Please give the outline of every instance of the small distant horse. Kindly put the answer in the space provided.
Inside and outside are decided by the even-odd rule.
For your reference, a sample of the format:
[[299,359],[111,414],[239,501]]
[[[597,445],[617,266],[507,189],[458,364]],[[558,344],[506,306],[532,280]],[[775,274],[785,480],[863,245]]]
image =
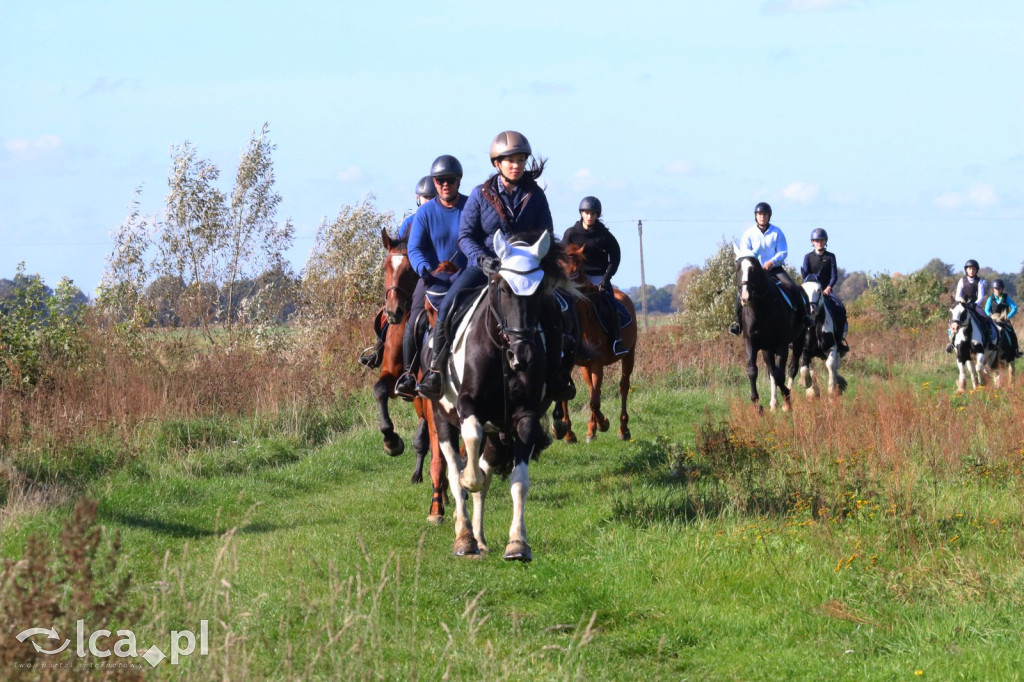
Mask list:
[[[820,282],[806,281],[802,285],[809,302],[810,314],[814,321],[814,325],[808,328],[805,337],[803,351],[800,355],[799,364],[800,383],[808,397],[818,397],[819,389],[811,364],[815,357],[824,360],[828,375],[828,391],[830,395],[838,395],[846,390],[847,382],[839,373],[841,358],[845,353],[840,346],[843,339],[845,330],[836,328],[838,324],[827,307]],[[792,377],[788,382],[788,386],[792,389]]]
[[1002,370],[1006,368],[1009,385],[1013,383],[1016,357],[1013,346],[1008,337],[996,323],[964,303],[957,303],[950,311],[950,322],[949,327],[959,372],[957,383],[957,393],[963,393],[966,389],[966,374],[970,376],[973,389],[985,384],[985,374],[994,373],[996,387],[1001,386]]
[[381,236],[386,253],[383,264],[385,285],[385,299],[384,314],[389,326],[386,332],[384,349],[379,377],[373,388],[373,393],[380,410],[380,429],[383,435],[384,451],[391,456],[398,456],[404,452],[405,442],[395,431],[388,409],[389,400],[394,397],[395,383],[404,370],[402,348],[403,333],[409,317],[413,291],[418,279],[410,264],[407,252],[407,239],[391,239],[386,229],[382,229]]
[[[756,383],[757,377],[757,354],[759,350],[770,375],[770,408],[774,411],[777,405],[776,388],[783,394],[783,411],[791,410],[791,396],[785,380],[786,373],[791,378],[796,375],[798,359],[803,350],[806,327],[805,319],[806,309],[802,291],[798,286],[789,287],[769,276],[755,256],[742,252],[734,245],[737,258],[737,276],[738,294],[742,308],[741,325],[747,359],[747,373],[750,383],[752,404],[761,411]],[[793,356],[789,355],[792,344]]]
[[[574,309],[579,333],[576,345],[574,363],[579,366],[583,380],[589,390],[589,404],[591,415],[588,424],[586,442],[591,442],[597,431],[606,432],[610,427],[609,419],[601,412],[601,392],[604,368],[621,360],[621,376],[619,384],[620,408],[620,425],[618,436],[620,440],[629,440],[631,436],[628,424],[627,402],[635,359],[637,332],[635,309],[631,299],[618,289],[614,289],[615,300],[624,307],[630,318],[629,324],[621,328],[621,340],[629,352],[619,357],[613,354],[608,336],[603,327],[593,297],[606,295],[590,282],[582,270],[583,258],[581,245],[567,245],[566,275],[577,285],[582,296],[576,299]],[[578,441],[571,427],[568,402],[556,403],[552,416],[554,434],[570,444]],[[605,324],[619,324],[617,310],[616,319]]]
[[[551,401],[546,396],[547,360],[541,324],[548,297],[556,286],[572,287],[561,271],[562,248],[547,231],[531,235],[521,234],[510,244],[500,230],[493,237],[494,250],[501,261],[501,270],[493,276],[453,334],[444,395],[437,403],[437,435],[447,463],[448,477],[455,504],[455,555],[472,556],[488,550],[484,534],[484,503],[494,472],[509,476],[513,504],[512,517],[504,559],[530,562],[533,554],[527,540],[524,509],[530,483],[528,465],[550,443],[540,423]],[[453,445],[456,425],[460,429],[466,453],[464,464]],[[471,525],[467,514],[465,491],[473,493],[473,516]]]

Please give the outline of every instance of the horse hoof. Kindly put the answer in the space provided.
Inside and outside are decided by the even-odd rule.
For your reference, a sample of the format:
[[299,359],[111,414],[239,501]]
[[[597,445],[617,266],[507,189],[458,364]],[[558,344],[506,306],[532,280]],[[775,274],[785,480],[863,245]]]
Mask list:
[[592,442],[595,437],[596,436],[590,435],[589,434],[586,438],[586,443],[588,444]]
[[427,523],[434,525],[439,525],[443,524],[445,518],[443,515],[431,514],[427,518]]
[[404,453],[405,445],[404,440],[396,434],[391,437],[385,437],[383,446],[386,453],[390,456],[395,457],[399,456]]
[[419,484],[423,482],[422,472],[417,472],[412,475],[411,479],[411,483],[415,484]]
[[577,437],[573,431],[569,430],[564,439],[567,444],[577,444],[578,440]]
[[631,438],[631,433],[629,429],[621,429],[618,435],[618,438],[623,441],[629,441]]
[[610,427],[610,420],[606,418],[598,422],[598,430],[601,432],[607,432]]
[[782,411],[787,413],[792,411],[792,407],[790,402],[791,401],[787,400],[782,404]]
[[456,556],[465,557],[472,557],[479,556],[480,551],[475,539],[471,535],[469,536],[457,538],[454,547],[454,552]]
[[554,421],[552,424],[552,434],[555,439],[559,440],[564,439],[569,431],[568,425],[563,421]]
[[506,546],[505,552],[503,558],[506,560],[528,562],[532,561],[532,552],[528,544],[523,541],[510,541]]

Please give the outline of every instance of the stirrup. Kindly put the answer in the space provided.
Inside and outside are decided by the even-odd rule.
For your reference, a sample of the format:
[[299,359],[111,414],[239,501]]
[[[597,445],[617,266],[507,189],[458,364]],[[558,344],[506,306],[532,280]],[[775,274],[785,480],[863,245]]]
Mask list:
[[733,322],[728,329],[728,333],[737,336],[741,335],[741,328],[739,322]]
[[615,339],[612,345],[612,351],[615,356],[619,356],[627,354],[629,351],[621,339]]
[[358,363],[368,368],[373,369],[379,367],[382,362],[382,352],[378,351],[376,344],[364,350],[358,358]]
[[401,374],[396,382],[394,390],[395,394],[407,400],[414,400],[416,396],[416,378],[408,371]]

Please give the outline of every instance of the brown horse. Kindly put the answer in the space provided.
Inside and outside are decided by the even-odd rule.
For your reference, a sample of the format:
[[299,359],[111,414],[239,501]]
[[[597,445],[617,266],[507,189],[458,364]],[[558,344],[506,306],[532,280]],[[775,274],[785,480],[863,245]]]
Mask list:
[[[631,319],[628,325],[621,329],[621,338],[628,351],[625,355],[617,356],[612,352],[611,343],[598,317],[598,311],[594,302],[597,296],[606,296],[585,275],[582,268],[583,262],[582,247],[577,245],[567,245],[566,275],[577,284],[584,296],[575,300],[575,311],[578,321],[579,333],[574,362],[580,369],[583,380],[589,390],[589,404],[591,412],[586,439],[589,444],[598,431],[607,431],[610,425],[609,420],[601,411],[601,390],[604,376],[604,368],[621,360],[621,376],[619,384],[620,406],[620,426],[618,435],[621,440],[630,440],[631,434],[628,425],[627,399],[630,388],[630,379],[634,367],[637,336],[635,309],[631,299],[618,289],[614,290],[615,299],[626,309]],[[552,414],[554,436],[563,438],[568,444],[578,442],[572,429],[567,402],[557,403]],[[606,323],[619,323],[615,320]]]
[[403,333],[409,317],[413,290],[418,278],[409,263],[406,240],[392,240],[386,230],[382,229],[381,234],[386,253],[383,264],[385,285],[385,305],[382,314],[388,323],[379,377],[373,388],[373,393],[380,410],[380,429],[383,435],[385,453],[391,456],[402,455],[405,447],[403,439],[395,432],[388,408],[389,400],[395,396],[394,390],[397,379],[404,371],[402,348]]

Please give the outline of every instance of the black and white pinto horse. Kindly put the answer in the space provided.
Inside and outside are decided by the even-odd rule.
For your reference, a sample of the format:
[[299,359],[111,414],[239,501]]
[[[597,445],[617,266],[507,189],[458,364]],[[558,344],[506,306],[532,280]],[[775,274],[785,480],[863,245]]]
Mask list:
[[[809,303],[809,312],[814,321],[814,325],[807,329],[803,349],[799,361],[800,384],[807,397],[817,397],[820,393],[816,377],[811,364],[814,358],[823,359],[828,375],[828,394],[837,395],[846,390],[847,382],[839,373],[842,354],[840,344],[845,335],[845,329],[837,329],[838,324],[827,304],[820,283],[815,281],[807,281],[801,284]],[[788,385],[792,389],[792,376]]]
[[[756,383],[758,374],[756,354],[760,351],[770,377],[770,409],[775,410],[777,406],[776,389],[783,394],[783,411],[791,410],[790,391],[785,382],[786,373],[792,380],[797,370],[797,361],[802,353],[806,329],[805,316],[806,306],[801,289],[796,286],[788,287],[770,276],[762,267],[757,257],[741,251],[734,245],[737,261],[737,280],[739,299],[742,307],[741,324],[747,359],[747,374],[750,382],[751,402],[761,411]],[[794,351],[790,357],[790,345]]]
[[966,391],[966,375],[970,376],[973,390],[984,385],[986,374],[993,373],[996,387],[1001,386],[1002,370],[1006,369],[1009,385],[1013,382],[1016,358],[1012,344],[998,324],[969,305],[959,302],[951,309],[949,327],[959,372],[957,383],[957,393]]
[[[533,555],[527,540],[524,509],[530,484],[528,466],[550,442],[540,422],[551,402],[546,395],[546,355],[540,317],[550,308],[545,303],[555,287],[572,288],[558,264],[563,252],[560,244],[553,242],[549,232],[518,236],[511,244],[499,230],[492,241],[501,265],[452,335],[452,351],[448,360],[445,394],[436,404],[438,437],[447,465],[448,477],[455,504],[455,555],[474,556],[488,550],[484,532],[484,502],[494,473],[508,475],[514,507],[504,559],[530,561]],[[460,428],[466,455],[464,464],[458,453],[456,425]],[[466,506],[466,491],[473,494],[473,517],[470,525]]]

